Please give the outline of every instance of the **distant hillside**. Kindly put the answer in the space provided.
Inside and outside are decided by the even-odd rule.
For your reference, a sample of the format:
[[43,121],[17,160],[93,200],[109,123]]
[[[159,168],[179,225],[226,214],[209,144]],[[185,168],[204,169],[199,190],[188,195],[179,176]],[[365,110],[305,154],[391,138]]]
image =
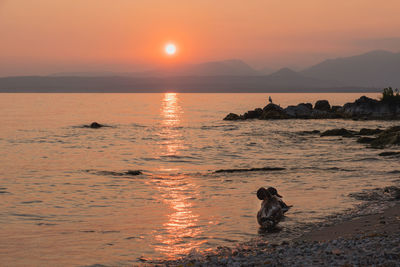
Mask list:
[[161,92],[172,90],[179,92],[329,92],[345,92],[378,91],[387,86],[400,87],[400,53],[393,53],[385,51],[373,51],[362,55],[327,60],[300,72],[284,68],[268,75],[251,67],[240,60],[215,61],[198,64],[177,66],[139,73],[88,72],[84,73],[60,73],[48,76],[5,77],[0,79],[0,92]]
[[232,59],[230,60],[206,62],[197,64],[181,64],[177,66],[166,67],[148,71],[136,72],[70,72],[54,73],[48,76],[66,77],[68,76],[81,77],[109,77],[113,76],[136,77],[156,77],[179,76],[226,76],[224,75],[233,76],[253,76],[265,74],[254,69],[244,62],[236,59]]
[[219,76],[223,75],[236,76],[252,76],[261,75],[261,73],[257,71],[244,62],[240,60],[232,59],[233,60],[217,61],[208,62],[197,64],[192,64],[182,65],[174,67],[168,68],[163,68],[158,70],[147,72],[147,76],[211,76]]
[[360,55],[326,60],[305,70],[300,72],[302,75],[320,79],[323,80],[335,80],[347,85],[373,87],[388,87],[386,86],[400,87],[400,53],[394,53],[380,50],[378,51],[374,51]]

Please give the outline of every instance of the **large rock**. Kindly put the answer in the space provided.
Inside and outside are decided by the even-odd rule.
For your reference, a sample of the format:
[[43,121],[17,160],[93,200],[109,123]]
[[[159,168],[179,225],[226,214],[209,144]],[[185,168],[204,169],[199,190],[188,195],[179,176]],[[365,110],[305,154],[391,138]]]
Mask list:
[[305,119],[310,118],[312,111],[312,105],[308,103],[302,103],[295,106],[289,106],[285,109],[284,110],[287,115],[291,117]]
[[341,110],[341,111],[345,117],[353,118],[374,119],[400,119],[400,104],[396,103],[388,103],[369,98],[365,96],[362,96],[354,102],[345,104]]
[[269,104],[263,108],[263,111],[260,117],[260,119],[266,120],[273,119],[286,119],[290,118],[282,108],[275,104],[271,103]]
[[384,148],[390,146],[396,145],[400,145],[400,126],[395,126],[386,130],[381,133],[370,143],[372,148]]
[[260,118],[263,112],[264,111],[260,108],[255,108],[257,109],[246,112],[243,116],[244,119],[251,119]]
[[326,119],[341,118],[340,114],[330,112],[316,109],[315,109],[313,110],[312,110],[310,118],[315,119]]
[[226,120],[239,120],[240,118],[240,116],[234,113],[230,113],[223,119]]
[[355,132],[350,130],[348,130],[344,128],[339,128],[341,129],[333,129],[322,132],[320,136],[322,137],[325,136],[337,136],[350,137],[354,136]]
[[380,133],[384,131],[378,128],[374,129],[362,128],[359,132],[358,134],[361,135],[375,135]]
[[326,100],[319,100],[315,103],[314,108],[314,109],[324,111],[330,111],[331,107],[328,101]]

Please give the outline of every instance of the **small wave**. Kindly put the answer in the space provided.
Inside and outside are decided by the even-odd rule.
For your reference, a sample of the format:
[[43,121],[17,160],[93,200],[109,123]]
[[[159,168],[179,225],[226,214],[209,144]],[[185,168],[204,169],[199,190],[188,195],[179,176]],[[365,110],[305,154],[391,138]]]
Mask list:
[[7,188],[5,187],[0,187],[0,194],[10,194],[7,190],[6,192]]
[[373,157],[370,157],[366,158],[357,159],[351,160],[355,162],[364,161],[375,161],[379,160],[379,158]]
[[231,169],[222,169],[214,171],[214,173],[228,173],[241,172],[245,172],[262,171],[278,171],[285,170],[285,168],[277,167],[265,167],[261,168],[255,168]]

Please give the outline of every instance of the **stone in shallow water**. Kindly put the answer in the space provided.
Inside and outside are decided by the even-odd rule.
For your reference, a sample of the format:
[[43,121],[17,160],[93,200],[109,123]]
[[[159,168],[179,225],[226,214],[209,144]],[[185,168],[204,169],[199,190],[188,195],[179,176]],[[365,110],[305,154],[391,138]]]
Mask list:
[[223,119],[226,120],[236,120],[240,119],[240,116],[234,113],[230,113]]
[[325,131],[322,134],[321,132],[321,137],[326,136],[343,136],[347,137],[349,136],[353,136],[355,132],[353,131],[348,130],[344,128],[339,128],[341,129],[333,129]]

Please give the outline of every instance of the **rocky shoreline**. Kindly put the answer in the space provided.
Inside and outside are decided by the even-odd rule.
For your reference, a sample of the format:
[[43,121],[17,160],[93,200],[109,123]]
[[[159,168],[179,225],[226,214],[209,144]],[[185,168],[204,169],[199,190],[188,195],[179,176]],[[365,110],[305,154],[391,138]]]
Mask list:
[[382,266],[398,266],[400,261],[400,188],[393,186],[380,188],[356,193],[352,196],[368,201],[348,213],[334,215],[328,218],[326,222],[314,225],[313,230],[291,241],[284,241],[279,244],[269,243],[260,236],[248,242],[242,243],[233,248],[227,247],[219,247],[215,250],[203,252],[193,251],[183,258],[175,260],[149,261],[143,261],[140,265],[149,266],[324,266],[369,266],[373,265]]
[[289,119],[344,119],[367,120],[400,120],[400,101],[393,101],[377,100],[363,96],[353,102],[340,106],[331,106],[327,100],[320,100],[315,103],[314,106],[310,103],[301,103],[295,106],[293,105],[283,108],[276,104],[272,103],[269,104],[263,108],[257,108],[240,115],[233,113],[229,113],[223,120],[242,120],[255,119],[266,120]]
[[[400,145],[400,125],[390,127],[384,130],[378,128],[374,129],[363,128],[359,131],[355,131],[342,128],[332,129],[321,132],[317,130],[307,132],[303,132],[300,134],[320,134],[320,137],[333,136],[339,136],[349,138],[357,138],[357,142],[365,144],[370,148],[379,149]],[[384,152],[378,155],[383,156],[399,156],[400,152],[392,152]]]

